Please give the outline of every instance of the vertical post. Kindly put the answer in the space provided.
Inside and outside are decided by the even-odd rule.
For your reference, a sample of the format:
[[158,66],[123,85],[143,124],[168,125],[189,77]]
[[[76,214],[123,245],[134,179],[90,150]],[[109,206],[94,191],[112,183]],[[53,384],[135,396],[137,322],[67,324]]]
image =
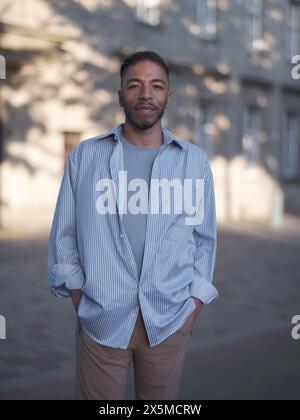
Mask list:
[[[2,111],[3,113],[2,104],[1,91],[0,92],[0,229],[1,227],[1,215],[2,217],[1,210],[2,210],[1,203],[2,203],[1,198],[1,168],[3,156],[2,154],[3,152],[3,137],[2,116]],[[2,80],[6,79],[6,61],[4,56],[0,55],[0,80]],[[1,90],[1,85],[0,84],[0,88]]]
[[4,56],[0,55],[0,79],[6,79],[6,61]]
[[0,338],[1,340],[5,340],[6,338],[6,320],[4,316],[0,315]]

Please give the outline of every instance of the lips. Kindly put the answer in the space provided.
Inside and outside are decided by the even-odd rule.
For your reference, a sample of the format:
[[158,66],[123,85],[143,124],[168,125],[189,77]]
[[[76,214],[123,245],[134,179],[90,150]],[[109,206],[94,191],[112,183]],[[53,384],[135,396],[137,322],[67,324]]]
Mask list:
[[152,105],[139,105],[134,108],[138,111],[155,111],[156,109],[156,107]]

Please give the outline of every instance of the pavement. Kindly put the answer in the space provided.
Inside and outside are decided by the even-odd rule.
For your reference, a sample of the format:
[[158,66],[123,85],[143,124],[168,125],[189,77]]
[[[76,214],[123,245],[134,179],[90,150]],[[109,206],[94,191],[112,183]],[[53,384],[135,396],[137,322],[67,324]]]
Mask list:
[[[285,217],[282,228],[273,229],[258,223],[221,224],[218,230],[218,247],[214,282],[221,296],[203,309],[193,328],[193,333],[189,342],[179,399],[202,400],[300,399],[300,341],[292,338],[292,317],[300,314],[300,219],[293,217]],[[15,232],[0,232],[0,314],[6,318],[6,340],[0,340],[0,400],[8,399],[39,400],[74,399],[74,350],[75,314],[70,300],[54,298],[49,291],[47,281],[47,237],[43,234],[30,236]],[[133,374],[131,370],[125,399],[134,399]]]

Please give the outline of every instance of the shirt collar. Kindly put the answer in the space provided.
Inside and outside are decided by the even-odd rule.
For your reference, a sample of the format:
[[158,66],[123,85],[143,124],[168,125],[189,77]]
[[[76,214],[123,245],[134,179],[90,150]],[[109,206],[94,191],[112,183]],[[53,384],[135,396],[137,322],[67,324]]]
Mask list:
[[[177,137],[167,129],[163,127],[162,126],[163,140],[164,144],[167,145],[173,142],[184,150],[186,150],[187,146],[185,141],[180,139]],[[102,135],[97,138],[99,139],[103,139],[107,138],[112,137],[116,140],[119,141],[122,130],[123,124],[121,124],[116,127]]]

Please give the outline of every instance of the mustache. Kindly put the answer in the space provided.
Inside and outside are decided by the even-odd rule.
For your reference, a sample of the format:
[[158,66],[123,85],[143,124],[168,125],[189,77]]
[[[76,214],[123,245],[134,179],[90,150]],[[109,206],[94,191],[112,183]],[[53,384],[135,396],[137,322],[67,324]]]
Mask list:
[[148,108],[154,110],[158,109],[157,108],[154,104],[146,102],[141,102],[143,103],[139,103],[134,107],[135,109],[142,108]]

